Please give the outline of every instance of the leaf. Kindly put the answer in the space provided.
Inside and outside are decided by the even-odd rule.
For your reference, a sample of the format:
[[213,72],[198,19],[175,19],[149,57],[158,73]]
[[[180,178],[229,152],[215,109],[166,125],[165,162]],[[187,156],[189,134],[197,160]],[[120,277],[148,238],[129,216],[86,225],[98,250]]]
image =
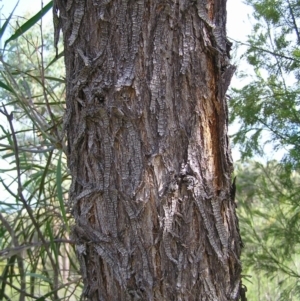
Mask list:
[[58,262],[58,256],[57,247],[54,241],[54,237],[50,223],[50,222],[48,219],[46,223],[46,228],[49,235],[50,240],[50,244],[51,248],[54,253],[57,264]]
[[51,76],[46,76],[43,78],[53,81],[57,81],[57,82],[65,84],[65,80],[63,79]]
[[42,301],[49,300],[45,298],[48,297],[52,295],[57,291],[59,290],[57,289],[55,290],[53,290],[47,293],[43,296],[42,296],[35,300],[38,301]]
[[0,140],[5,139],[7,139],[10,146],[14,145],[13,144],[13,143],[10,133],[6,130],[5,129],[0,123],[0,128],[5,135],[5,136],[0,137]]
[[5,48],[7,44],[11,41],[16,39],[22,35],[39,21],[52,7],[53,5],[53,1],[50,1],[47,5],[42,8],[39,12],[26,22],[20,27],[19,27],[11,37],[5,41],[4,48]]
[[60,206],[61,211],[62,213],[63,219],[67,226],[67,220],[66,213],[63,200],[62,185],[62,170],[61,172],[62,164],[62,151],[60,151],[57,165],[56,176],[57,194]]
[[7,208],[4,207],[7,207],[12,210],[16,210],[15,207],[15,205],[13,204],[11,204],[6,201],[7,202],[0,201],[0,205],[2,209],[4,212],[9,211]]
[[56,56],[55,57],[55,58],[51,60],[49,64],[47,65],[45,69],[49,68],[49,67],[62,57],[64,56],[64,51],[63,51]]
[[43,275],[34,273],[26,273],[26,276],[28,276],[40,279],[45,281],[51,283],[51,279],[50,279],[47,277]]
[[44,168],[43,173],[41,177],[39,188],[38,200],[40,200],[42,194],[45,188],[45,181],[47,174],[49,170],[49,168],[51,161],[53,153],[53,151],[50,151],[49,156],[47,159],[47,162]]
[[9,24],[9,22],[15,10],[19,3],[19,1],[18,1],[14,8],[9,16],[6,20],[2,27],[1,26],[0,33],[0,40],[1,40],[4,33],[8,24]]
[[[15,153],[11,152],[9,153],[8,153],[4,155],[2,155],[2,159],[4,159],[14,156],[14,154]],[[14,161],[10,163],[15,163],[15,161]]]
[[9,277],[9,271],[11,267],[11,270],[14,265],[15,260],[16,262],[17,256],[12,256],[7,262],[7,263],[4,268],[2,273],[1,276],[2,281],[0,289],[0,300],[4,300],[5,293],[5,289],[7,282],[7,281]]
[[0,82],[0,87],[12,93],[14,93],[14,90],[10,87],[5,84],[1,81]]

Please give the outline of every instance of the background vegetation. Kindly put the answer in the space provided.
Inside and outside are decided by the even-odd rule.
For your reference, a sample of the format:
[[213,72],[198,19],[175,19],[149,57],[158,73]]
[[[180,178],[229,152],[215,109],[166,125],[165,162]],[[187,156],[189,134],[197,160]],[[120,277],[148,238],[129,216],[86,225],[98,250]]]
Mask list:
[[[237,186],[237,198],[242,236],[245,245],[242,257],[242,261],[245,275],[243,282],[248,288],[247,300],[300,300],[300,286],[299,282],[300,272],[299,242],[300,234],[299,230],[300,206],[299,194],[300,142],[299,86],[300,72],[300,36],[299,32],[300,12],[300,0],[248,0],[254,11],[253,19],[254,23],[252,34],[248,37],[247,50],[240,59],[247,60],[249,69],[239,71],[239,77],[249,83],[240,89],[232,88],[230,102],[230,123],[239,125],[239,129],[232,139],[233,143],[241,150],[241,162],[236,164]],[[275,154],[278,159],[280,153],[282,160],[276,161],[272,158]]]
[[63,60],[57,57],[53,44],[53,29],[44,25],[42,17],[52,6],[51,1],[36,16],[24,16],[20,18],[12,18],[13,12],[0,29],[0,39],[5,33],[7,37],[0,55],[0,94],[1,98],[0,113],[0,154],[2,158],[0,166],[0,187],[2,196],[0,203],[0,300],[78,300],[81,292],[80,279],[72,240],[68,235],[70,226],[67,199],[67,190],[70,180],[66,167],[64,151],[63,119],[65,92]]

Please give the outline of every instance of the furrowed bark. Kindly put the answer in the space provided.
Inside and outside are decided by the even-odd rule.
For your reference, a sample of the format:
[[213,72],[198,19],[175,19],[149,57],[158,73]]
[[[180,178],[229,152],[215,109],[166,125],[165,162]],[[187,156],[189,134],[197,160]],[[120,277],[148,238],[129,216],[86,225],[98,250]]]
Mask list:
[[56,0],[54,4],[64,36],[67,88],[67,99],[65,121],[68,143],[68,163],[72,177],[70,200],[75,220],[73,233],[84,282],[84,296],[89,300],[239,300],[241,266],[239,261],[241,245],[231,188],[232,163],[227,134],[227,110],[225,94],[235,67],[229,65],[229,43],[226,39],[226,14],[225,1],[201,0],[194,1],[116,0],[99,1],[95,0],[73,1]]

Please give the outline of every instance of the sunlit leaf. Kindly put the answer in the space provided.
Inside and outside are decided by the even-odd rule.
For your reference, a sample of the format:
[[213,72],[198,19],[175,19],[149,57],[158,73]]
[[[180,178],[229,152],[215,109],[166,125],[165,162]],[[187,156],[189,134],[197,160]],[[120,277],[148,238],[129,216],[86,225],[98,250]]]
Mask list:
[[39,21],[52,7],[53,5],[53,1],[50,1],[47,5],[43,7],[40,11],[26,22],[17,29],[14,34],[5,41],[4,48],[5,48],[7,44],[11,41],[16,39],[22,35]]
[[12,16],[13,16],[13,14],[19,3],[19,0],[18,1],[15,6],[14,8],[7,19],[5,21],[3,25],[0,30],[0,40],[2,39],[3,35],[4,34],[7,27],[10,21]]

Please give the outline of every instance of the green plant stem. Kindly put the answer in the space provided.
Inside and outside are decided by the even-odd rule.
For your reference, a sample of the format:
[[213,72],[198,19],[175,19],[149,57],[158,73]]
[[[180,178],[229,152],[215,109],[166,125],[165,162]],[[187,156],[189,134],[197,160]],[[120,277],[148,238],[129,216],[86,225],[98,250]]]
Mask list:
[[[3,106],[3,110],[0,109],[0,112],[4,115],[5,115],[9,123],[12,136],[13,140],[14,150],[14,154],[16,162],[17,172],[18,194],[20,199],[30,218],[38,234],[38,236],[41,241],[45,246],[45,248],[46,252],[49,257],[53,270],[53,272],[57,274],[58,275],[57,265],[55,263],[45,239],[35,218],[34,217],[31,207],[28,205],[22,191],[21,175],[20,168],[20,164],[19,157],[18,144],[13,125],[12,121],[13,119],[13,114],[8,114],[8,113],[4,105]],[[57,294],[56,289],[58,286],[58,280],[56,276],[54,279],[54,288],[55,294]]]

